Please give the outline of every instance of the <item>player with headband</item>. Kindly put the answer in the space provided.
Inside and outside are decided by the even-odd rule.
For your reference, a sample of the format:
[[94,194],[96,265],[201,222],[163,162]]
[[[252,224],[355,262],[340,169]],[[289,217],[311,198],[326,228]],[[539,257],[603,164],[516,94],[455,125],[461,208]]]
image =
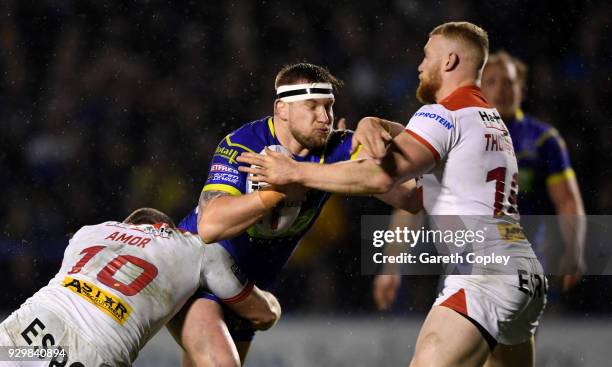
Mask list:
[[[239,171],[236,157],[245,152],[261,152],[267,146],[283,146],[297,161],[324,164],[350,160],[359,153],[351,155],[353,135],[352,131],[338,131],[333,129],[335,93],[343,83],[322,67],[306,63],[285,66],[278,74],[275,83],[277,97],[274,103],[274,115],[250,122],[229,134],[221,140],[212,159],[207,177],[197,206],[178,226],[198,233],[204,241],[218,247],[220,256],[233,258],[237,265],[235,273],[237,277],[245,276],[254,281],[258,287],[269,288],[277,277],[303,236],[313,224],[330,194],[316,190],[295,189],[295,187],[268,187],[249,193],[247,189],[247,175]],[[243,363],[255,331],[250,324],[222,306],[217,297],[202,291],[185,312],[183,347],[188,351],[195,349],[207,348],[220,359],[219,348],[210,345],[209,340],[218,339],[206,325],[217,322],[225,315],[225,320]],[[285,199],[292,202],[299,202],[299,213],[287,230],[272,236],[259,231],[256,224],[275,207]],[[405,204],[404,190],[399,189],[383,198]]]
[[[396,134],[387,150],[383,141],[377,146],[363,146],[374,158],[330,166],[322,166],[299,162],[273,152],[264,155],[245,153],[236,159],[246,164],[239,169],[252,175],[250,181],[279,185],[299,184],[314,189],[346,194],[372,194],[384,192],[403,182],[416,182],[423,209],[431,216],[475,216],[491,225],[485,240],[478,248],[510,256],[509,265],[495,269],[473,266],[474,273],[469,275],[451,273],[443,277],[443,286],[422,327],[416,342],[411,366],[533,366],[535,362],[535,332],[546,302],[546,279],[541,265],[520,228],[516,197],[518,189],[518,166],[511,136],[498,111],[489,104],[479,87],[483,68],[488,55],[488,35],[483,29],[469,22],[449,22],[436,27],[430,34],[424,49],[424,58],[418,68],[420,83],[416,93],[423,106],[411,117],[404,132]],[[380,130],[387,123],[379,122]]]

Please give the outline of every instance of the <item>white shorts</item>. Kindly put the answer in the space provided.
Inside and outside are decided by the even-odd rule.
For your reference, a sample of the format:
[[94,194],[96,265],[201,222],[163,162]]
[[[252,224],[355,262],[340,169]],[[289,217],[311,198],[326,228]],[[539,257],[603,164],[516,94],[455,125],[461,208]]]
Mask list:
[[[0,347],[27,347],[29,348],[17,348],[13,351],[21,349],[21,354],[27,353],[29,349],[37,346],[46,349],[59,347],[66,353],[59,353],[55,359],[39,361],[36,357],[12,359],[8,362],[6,356],[0,357],[0,367],[40,367],[44,366],[85,367],[108,367],[112,365],[107,363],[98,354],[94,347],[80,336],[77,332],[53,312],[42,306],[31,304],[24,304],[0,324]],[[3,348],[2,353],[7,348]]]
[[443,306],[448,307],[478,323],[496,342],[507,345],[516,345],[528,341],[535,332],[539,322],[539,318],[545,308],[547,284],[542,268],[537,259],[525,258],[520,260],[521,265],[517,271],[517,275],[449,275],[444,280],[444,286],[433,306]]

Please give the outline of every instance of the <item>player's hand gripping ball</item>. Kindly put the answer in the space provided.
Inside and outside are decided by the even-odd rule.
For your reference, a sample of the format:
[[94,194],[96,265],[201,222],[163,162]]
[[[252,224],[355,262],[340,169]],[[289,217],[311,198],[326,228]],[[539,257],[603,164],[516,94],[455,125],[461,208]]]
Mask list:
[[[286,192],[287,198],[281,202],[259,221],[255,224],[256,232],[267,237],[272,237],[286,232],[296,220],[299,214],[301,207],[302,200],[294,200],[290,199],[300,195],[293,195],[289,192]],[[262,182],[254,182],[247,180],[247,186],[246,190],[247,194],[259,190],[265,190],[266,187],[271,188],[269,184]],[[276,152],[282,153],[288,156],[292,155],[287,149],[280,145],[271,145],[266,148]],[[265,148],[259,153],[265,155]],[[252,167],[257,167],[253,165]]]

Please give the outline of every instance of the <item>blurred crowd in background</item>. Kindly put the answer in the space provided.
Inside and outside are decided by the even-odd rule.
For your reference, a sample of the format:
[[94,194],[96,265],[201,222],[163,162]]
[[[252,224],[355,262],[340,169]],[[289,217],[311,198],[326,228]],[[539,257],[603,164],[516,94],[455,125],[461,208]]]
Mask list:
[[[504,49],[524,60],[531,67],[524,109],[557,127],[566,140],[589,215],[612,213],[612,152],[607,149],[612,139],[610,78],[612,74],[609,29],[612,6],[604,1],[559,1],[554,4],[513,0],[490,2],[456,0],[434,1],[311,1],[300,3],[281,1],[76,1],[0,1],[0,179],[3,187],[0,197],[0,263],[2,311],[13,309],[57,272],[69,235],[83,225],[122,219],[134,209],[146,205],[166,211],[178,221],[196,204],[215,146],[226,134],[245,123],[272,114],[275,75],[284,64],[305,61],[323,65],[346,83],[335,105],[336,117],[345,117],[353,129],[361,116],[376,115],[406,123],[419,105],[414,95],[418,80],[417,69],[429,30],[449,20],[469,20],[488,30],[492,51]],[[371,277],[360,276],[359,234],[360,214],[389,214],[389,208],[371,198],[333,198],[276,287],[286,312],[355,314],[373,311],[370,295]],[[589,277],[569,296],[553,298],[559,312],[590,313],[610,309],[610,280]],[[412,277],[398,309],[408,312],[427,310],[435,295],[435,277]]]

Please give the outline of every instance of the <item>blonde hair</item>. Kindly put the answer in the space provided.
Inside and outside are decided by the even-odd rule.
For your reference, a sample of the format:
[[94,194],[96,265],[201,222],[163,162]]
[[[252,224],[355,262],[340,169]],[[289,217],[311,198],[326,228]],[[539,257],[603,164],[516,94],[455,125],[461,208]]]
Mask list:
[[522,88],[525,88],[527,81],[528,66],[524,62],[518,58],[511,55],[507,52],[502,50],[495,53],[491,54],[486,63],[486,66],[495,65],[500,65],[504,66],[509,64],[513,64],[516,68],[517,80]]
[[463,21],[465,22],[449,22],[438,26],[431,31],[430,36],[439,35],[451,40],[458,40],[471,47],[471,48],[475,53],[475,61],[479,71],[482,69],[488,57],[489,45],[488,35],[486,31],[480,27],[472,23]]

